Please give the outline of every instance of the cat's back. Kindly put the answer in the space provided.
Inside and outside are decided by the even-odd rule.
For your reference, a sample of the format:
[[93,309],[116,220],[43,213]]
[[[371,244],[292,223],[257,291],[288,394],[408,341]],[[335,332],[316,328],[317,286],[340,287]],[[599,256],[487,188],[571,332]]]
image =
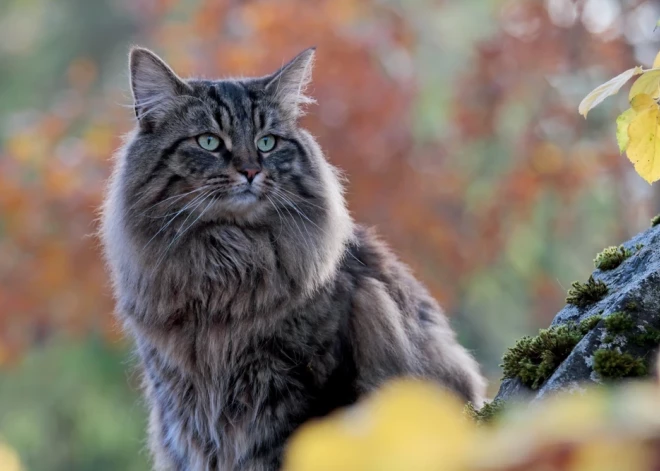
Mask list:
[[[394,253],[380,238],[374,230],[361,225],[356,225],[353,238],[347,246],[347,252],[341,269],[350,279],[356,291],[384,291],[402,312],[404,317],[411,317],[413,321],[420,321],[425,322],[432,321],[434,317],[445,318],[441,314],[441,309],[422,284],[412,274],[408,266],[399,259]],[[439,316],[434,316],[432,312],[426,311],[436,311]]]
[[373,230],[357,225],[340,270],[340,279],[351,287],[344,292],[350,292],[351,300],[350,326],[355,359],[358,366],[359,389],[366,391],[379,386],[384,377],[410,375],[435,379],[468,400],[479,403],[485,391],[485,382],[478,372],[478,365],[469,353],[459,344],[446,316],[424,286],[412,274],[409,268],[381,241]]

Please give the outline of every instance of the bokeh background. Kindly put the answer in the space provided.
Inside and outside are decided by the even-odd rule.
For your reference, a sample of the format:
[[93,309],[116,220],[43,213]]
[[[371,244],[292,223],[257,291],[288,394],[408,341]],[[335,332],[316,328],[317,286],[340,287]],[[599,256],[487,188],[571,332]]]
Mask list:
[[211,77],[270,73],[307,46],[318,46],[312,93],[319,102],[305,119],[332,161],[349,175],[348,200],[355,220],[377,228],[444,305],[464,344],[473,350],[497,388],[501,354],[519,337],[547,325],[562,305],[570,282],[588,277],[595,253],[607,245],[615,245],[648,226],[649,217],[660,210],[660,195],[633,172],[632,165],[618,153],[614,137],[614,117],[627,107],[625,92],[592,112],[586,121],[577,114],[577,103],[592,88],[634,64],[650,65],[660,46],[660,32],[654,33],[660,2],[639,0],[233,0],[3,0],[0,4],[0,459],[17,453],[26,470],[146,470],[144,405],[139,398],[135,360],[112,315],[113,303],[94,231],[111,155],[134,122],[127,76],[127,50],[132,43],[150,47],[163,56],[179,74]]

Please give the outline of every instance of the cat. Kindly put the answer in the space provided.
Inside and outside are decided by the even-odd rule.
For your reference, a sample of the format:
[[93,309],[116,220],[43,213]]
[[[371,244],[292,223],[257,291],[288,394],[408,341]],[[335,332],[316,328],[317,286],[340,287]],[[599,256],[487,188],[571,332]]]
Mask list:
[[265,77],[230,80],[182,80],[161,58],[145,48],[132,48],[128,62],[137,124],[116,156],[103,207],[100,230],[105,257],[111,273],[119,317],[134,340],[144,375],[144,389],[150,411],[149,440],[154,469],[195,471],[226,470],[272,471],[280,468],[287,438],[303,421],[351,404],[392,377],[410,376],[434,380],[467,401],[481,404],[486,384],[473,357],[459,345],[441,309],[424,288],[371,231],[354,223],[346,209],[341,178],[309,132],[299,127],[299,119],[313,100],[304,93],[310,81],[315,49],[307,49],[277,71]]

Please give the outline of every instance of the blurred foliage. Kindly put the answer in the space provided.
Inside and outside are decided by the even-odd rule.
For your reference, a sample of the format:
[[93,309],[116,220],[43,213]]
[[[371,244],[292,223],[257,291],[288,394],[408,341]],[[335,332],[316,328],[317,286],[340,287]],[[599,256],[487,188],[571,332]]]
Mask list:
[[[462,342],[472,348],[490,375],[496,375],[503,350],[518,338],[547,324],[562,305],[566,285],[591,273],[590,254],[617,243],[645,227],[659,200],[616,150],[614,119],[627,105],[625,98],[603,103],[585,121],[574,112],[578,102],[591,88],[635,64],[650,65],[660,45],[653,29],[660,5],[648,0],[485,0],[481,1],[401,0],[179,0],[6,0],[0,3],[0,262],[0,368],[0,408],[14,406],[4,395],[8,375],[60,335],[84,345],[89,334],[113,345],[121,334],[112,317],[113,304],[94,232],[110,157],[134,122],[126,71],[128,46],[138,43],[156,50],[181,74],[212,77],[269,73],[308,45],[319,47],[312,92],[319,104],[305,120],[333,163],[344,169],[350,180],[347,196],[356,221],[375,226],[454,317]],[[0,439],[16,446],[29,469],[54,469],[36,458],[39,449],[14,443],[9,422],[0,422]],[[49,386],[24,396],[37,404],[49,400]],[[75,448],[77,441],[62,443],[67,435],[47,435],[62,447]],[[135,448],[128,447],[116,460],[133,460]],[[66,469],[100,469],[86,460]],[[76,368],[74,359],[54,366],[60,371]],[[121,402],[110,387],[104,400]],[[107,456],[101,447],[91,460]],[[130,439],[140,440],[144,434],[136,430]]]
[[513,471],[532,470],[555,471],[652,471],[660,467],[660,390],[656,384],[630,384],[620,389],[595,389],[571,393],[564,393],[534,404],[511,406],[499,412],[497,421],[491,427],[480,427],[461,412],[461,403],[452,396],[433,385],[400,379],[388,385],[358,405],[302,427],[294,436],[289,445],[284,471],[336,470],[353,471],[487,471]]
[[0,376],[0,470],[7,471],[5,462],[11,462],[11,455],[1,447],[4,440],[20,454],[26,471],[59,471],[82,470],[109,471],[143,471],[147,469],[146,434],[146,420],[144,409],[137,399],[136,390],[137,375],[130,373],[133,367],[119,350],[108,346],[101,339],[91,338],[81,343],[72,343],[63,339],[27,353],[19,366],[10,368]]

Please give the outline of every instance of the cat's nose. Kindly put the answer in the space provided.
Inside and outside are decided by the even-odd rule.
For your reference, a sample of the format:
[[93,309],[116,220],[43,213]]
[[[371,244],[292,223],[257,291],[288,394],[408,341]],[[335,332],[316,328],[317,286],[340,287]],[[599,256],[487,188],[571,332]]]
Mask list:
[[257,175],[261,172],[261,169],[256,167],[245,167],[247,168],[242,168],[237,171],[246,177],[249,183],[251,183],[256,176]]

